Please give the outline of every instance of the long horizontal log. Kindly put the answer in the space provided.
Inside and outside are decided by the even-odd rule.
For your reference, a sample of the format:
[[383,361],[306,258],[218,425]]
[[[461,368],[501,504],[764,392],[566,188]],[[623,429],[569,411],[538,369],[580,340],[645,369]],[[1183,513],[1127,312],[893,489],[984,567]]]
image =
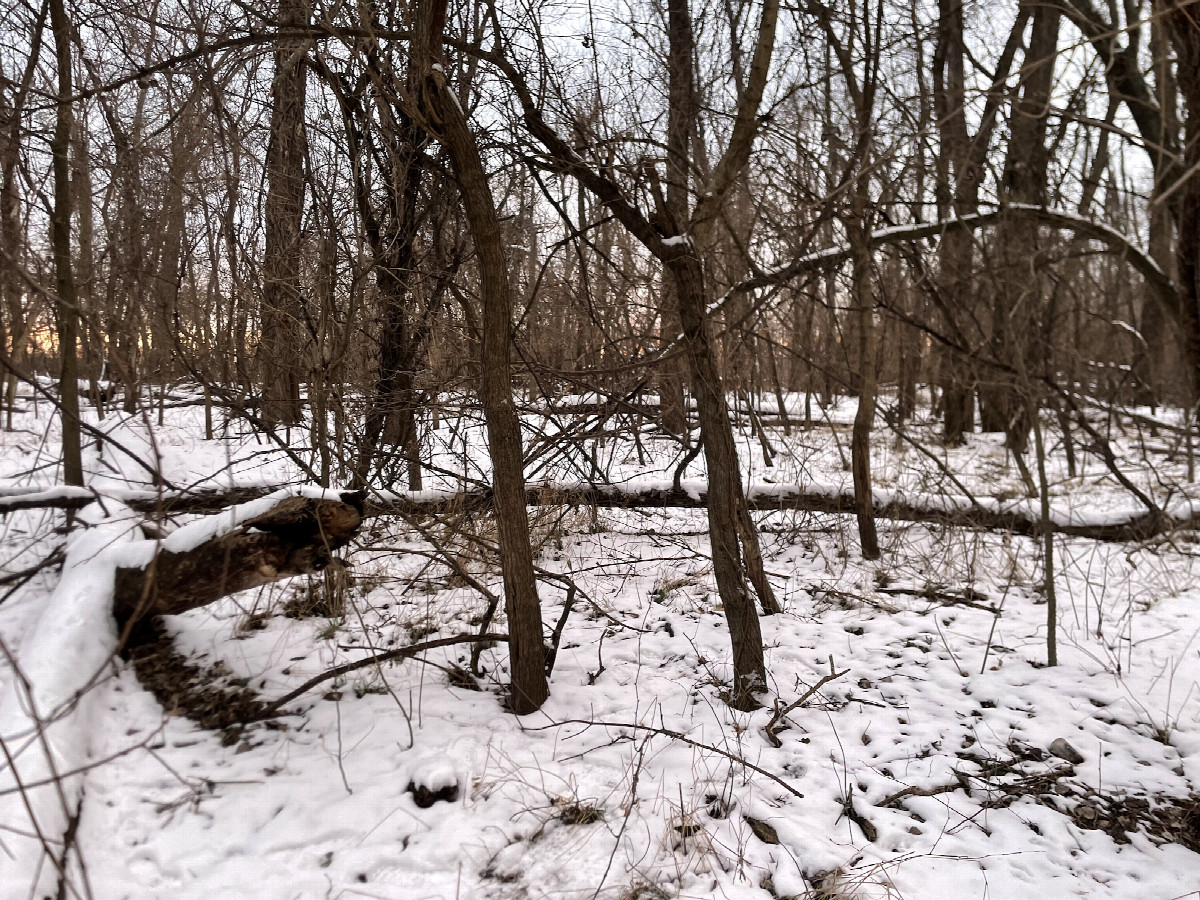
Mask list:
[[85,488],[64,486],[41,490],[30,491],[23,489],[16,489],[0,492],[0,515],[22,510],[39,509],[54,509],[79,510],[96,501],[96,494]]
[[[1035,511],[971,506],[965,499],[927,494],[905,498],[877,496],[874,510],[877,518],[976,529],[1004,531],[1032,537],[1041,533],[1041,525]],[[705,488],[677,491],[670,488],[570,485],[530,486],[526,493],[529,505],[590,505],[602,508],[651,508],[704,509]],[[208,489],[185,492],[153,492],[116,494],[116,498],[143,514],[209,513],[262,497],[280,489],[277,484],[226,489]],[[1140,541],[1176,530],[1200,530],[1200,514],[1165,516],[1143,513],[1099,523],[1055,521],[1052,530],[1063,535],[1108,542]],[[365,502],[364,518],[405,514],[415,516],[439,515],[457,510],[488,508],[491,503],[490,491],[480,488],[462,492],[427,491],[414,494],[385,494]],[[753,488],[746,493],[750,509],[757,511],[797,511],[838,514],[853,514],[853,494],[787,485],[776,485],[769,488]],[[46,491],[47,506],[59,505],[55,491]],[[87,495],[71,495],[70,503],[84,505]],[[23,504],[36,495],[23,495],[19,500]]]
[[[876,501],[874,508],[877,518],[977,529],[1003,531],[1032,537],[1041,533],[1041,523],[1033,511],[990,509],[949,498],[930,496],[917,499],[892,498]],[[678,491],[670,488],[632,488],[575,486],[529,487],[527,495],[528,505],[576,505],[606,508],[653,508],[702,509],[707,505],[704,488]],[[1140,514],[1102,523],[1052,522],[1053,531],[1064,535],[1108,542],[1140,541],[1171,530],[1200,528],[1200,514],[1177,518]],[[854,514],[854,494],[808,490],[799,486],[775,486],[746,492],[751,511],[795,511],[836,514]],[[419,496],[401,495],[366,502],[365,516],[441,514],[455,510],[490,505],[490,494],[485,489],[438,497],[426,492]]]

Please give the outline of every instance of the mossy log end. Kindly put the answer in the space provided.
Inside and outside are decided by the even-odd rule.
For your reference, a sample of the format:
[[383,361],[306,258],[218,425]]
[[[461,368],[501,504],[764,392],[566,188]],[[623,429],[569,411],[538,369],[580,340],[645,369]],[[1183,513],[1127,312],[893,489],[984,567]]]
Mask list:
[[363,495],[348,492],[336,500],[295,497],[285,499],[265,513],[241,523],[238,528],[185,551],[160,550],[145,568],[117,568],[114,589],[114,615],[122,624],[148,616],[177,614],[201,607],[236,592],[264,585],[286,577],[319,572],[329,564],[335,551],[349,543],[362,523]]

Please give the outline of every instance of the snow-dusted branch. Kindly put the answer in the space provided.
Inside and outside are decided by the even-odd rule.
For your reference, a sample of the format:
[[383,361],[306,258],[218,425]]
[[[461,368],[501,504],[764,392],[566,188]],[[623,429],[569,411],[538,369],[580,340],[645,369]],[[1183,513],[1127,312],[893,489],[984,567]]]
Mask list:
[[[1100,242],[1122,258],[1142,276],[1160,298],[1174,310],[1180,302],[1176,286],[1144,249],[1131,237],[1107,225],[1070,212],[1033,205],[1014,204],[993,210],[934,222],[887,227],[873,232],[868,240],[872,249],[939,236],[952,229],[962,228],[972,231],[991,226],[1004,217],[1017,217],[1035,224],[1073,233],[1077,236]],[[733,286],[711,311],[715,312],[732,297],[759,289],[783,284],[797,277],[839,265],[849,260],[852,251],[848,244],[811,252],[773,269],[761,272]]]

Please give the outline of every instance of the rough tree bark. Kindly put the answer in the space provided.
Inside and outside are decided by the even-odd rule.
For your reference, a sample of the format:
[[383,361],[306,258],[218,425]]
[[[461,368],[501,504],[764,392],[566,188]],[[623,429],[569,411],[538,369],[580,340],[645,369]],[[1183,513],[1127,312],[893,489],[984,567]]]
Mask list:
[[1189,369],[1192,402],[1200,390],[1200,21],[1196,5],[1179,0],[1166,0],[1164,17],[1178,60],[1177,71],[1178,87],[1186,105],[1185,148],[1182,168],[1184,181],[1177,187],[1176,220],[1177,229],[1176,260],[1180,295],[1180,315]]
[[523,453],[520,425],[513,401],[510,368],[511,297],[507,264],[497,213],[479,151],[457,97],[447,83],[442,46],[447,0],[421,0],[418,27],[414,30],[413,61],[422,78],[418,98],[420,120],[447,149],[476,250],[483,307],[480,398],[483,406],[493,469],[493,490],[508,623],[511,676],[509,704],[514,713],[525,714],[538,710],[548,696],[542,622],[534,572],[524,488]]
[[[934,113],[940,129],[941,147],[937,167],[937,200],[940,219],[973,215],[979,211],[979,194],[986,168],[987,153],[1005,91],[1004,86],[1028,21],[1029,7],[1022,3],[1002,53],[975,136],[968,134],[964,66],[965,44],[962,0],[939,0],[938,36],[934,56]],[[971,334],[974,255],[974,241],[969,232],[951,229],[944,234],[939,250],[939,270],[935,287],[938,297],[943,327],[967,346],[980,342],[978,336]],[[969,357],[939,349],[938,372],[943,394],[943,440],[950,445],[962,444],[965,434],[974,429],[975,371]]]
[[739,543],[746,535],[741,518],[746,515],[736,449],[721,381],[715,362],[716,354],[705,311],[704,273],[699,258],[690,252],[669,263],[676,286],[681,321],[708,471],[707,507],[714,573],[730,631],[734,660],[733,705],[750,705],[754,693],[766,688],[765,669],[761,631],[753,601],[747,591]]
[[206,605],[232,593],[271,583],[286,577],[322,571],[332,560],[332,552],[347,544],[357,532],[363,518],[363,494],[344,493],[340,501],[297,497],[282,500],[267,512],[241,523],[238,528],[186,550],[159,549],[146,567],[116,569],[113,609],[118,621],[125,624],[153,615],[173,615]]
[[[1026,2],[1033,9],[1030,40],[1022,70],[1021,91],[1013,98],[1009,140],[1001,184],[1002,201],[1009,204],[1042,205],[1046,200],[1049,157],[1045,142],[1061,14],[1046,4]],[[1038,230],[1029,228],[1025,221],[1002,218],[995,236],[991,349],[992,358],[1016,371],[1041,370],[1038,360],[1046,358],[1047,348],[1037,346],[1038,320],[1043,311],[1042,292],[1036,262],[1041,247]],[[981,420],[985,431],[1004,432],[1008,449],[1019,458],[1026,453],[1032,421],[1027,380],[996,370],[980,390]]]
[[72,92],[72,28],[63,0],[50,0],[50,16],[56,51],[59,98],[56,109],[56,124],[51,145],[53,162],[54,201],[51,224],[53,253],[56,272],[57,301],[56,312],[60,360],[60,412],[62,427],[62,457],[64,480],[68,485],[83,485],[79,412],[77,339],[79,315],[78,301],[73,271],[71,241],[72,197],[69,154],[73,121]]
[[877,388],[875,324],[875,306],[871,251],[869,245],[867,173],[862,171],[854,191],[853,210],[848,226],[854,255],[853,272],[853,286],[857,320],[859,389],[858,404],[852,430],[851,463],[861,552],[865,560],[875,560],[881,556],[873,508],[870,452],[872,431],[875,417]]
[[[301,328],[303,301],[300,276],[301,232],[305,185],[306,140],[304,126],[306,99],[306,67],[304,59],[310,42],[294,38],[281,40],[275,54],[275,73],[272,85],[272,113],[266,166],[268,183],[265,207],[265,250],[263,262],[263,292],[259,359],[263,384],[263,417],[269,424],[297,424],[302,417],[301,394],[303,332]],[[283,29],[307,26],[311,14],[307,0],[278,0],[278,28]]]

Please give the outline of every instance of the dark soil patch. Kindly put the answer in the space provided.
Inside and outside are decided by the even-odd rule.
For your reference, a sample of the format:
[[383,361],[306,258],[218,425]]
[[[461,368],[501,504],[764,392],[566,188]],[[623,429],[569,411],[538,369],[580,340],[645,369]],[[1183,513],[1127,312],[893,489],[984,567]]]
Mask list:
[[593,824],[605,820],[604,810],[591,804],[574,802],[567,802],[559,805],[557,817],[560,821],[569,826],[577,826]]
[[241,733],[241,724],[261,718],[267,706],[255,691],[249,688],[246,679],[233,676],[221,661],[209,665],[192,661],[177,652],[173,639],[158,617],[140,622],[122,654],[132,665],[142,685],[153,694],[169,715],[182,715],[204,728],[221,732],[226,745],[236,742]]
[[1118,843],[1128,843],[1128,834],[1142,830],[1156,843],[1176,843],[1194,852],[1200,853],[1200,795],[1194,794],[1189,797],[1104,795],[1092,793],[1084,797],[1066,811],[1080,828],[1104,831]]
[[1130,834],[1141,832],[1157,843],[1175,843],[1200,854],[1200,793],[1183,797],[1167,795],[1129,795],[1123,792],[1101,793],[1075,779],[1075,767],[1067,763],[1050,766],[1048,755],[1039,749],[1012,741],[1008,747],[1013,756],[1008,759],[971,758],[980,769],[978,773],[960,773],[978,785],[981,781],[991,795],[982,805],[993,808],[1006,807],[1023,796],[1068,816],[1079,828],[1103,831],[1118,843],[1128,843]]

